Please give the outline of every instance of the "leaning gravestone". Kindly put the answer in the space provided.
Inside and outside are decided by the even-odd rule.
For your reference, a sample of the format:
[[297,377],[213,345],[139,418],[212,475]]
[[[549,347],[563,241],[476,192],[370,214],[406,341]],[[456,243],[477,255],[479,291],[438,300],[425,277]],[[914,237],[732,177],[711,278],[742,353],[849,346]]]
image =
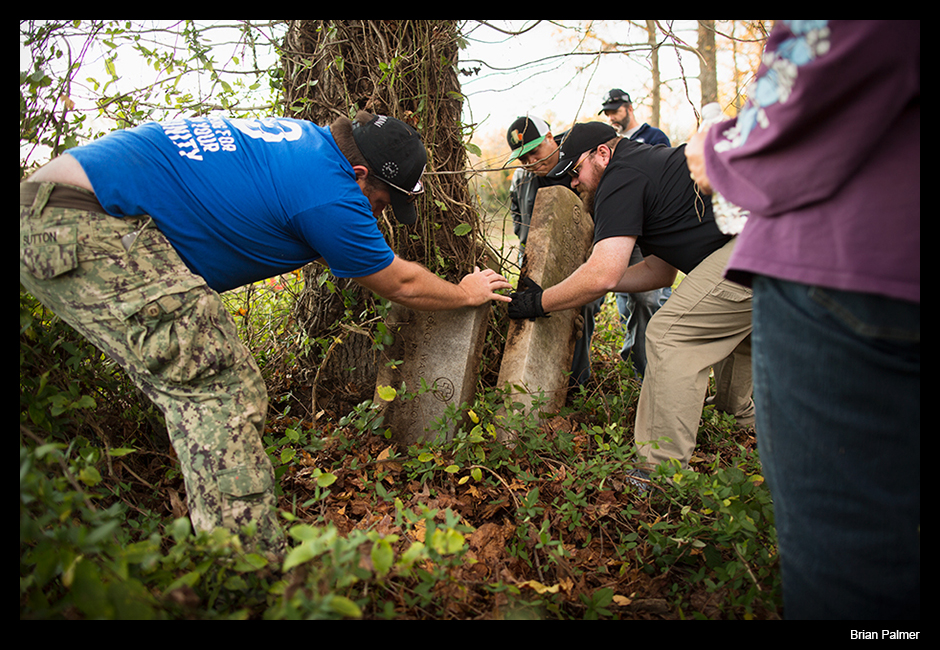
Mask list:
[[[497,385],[509,391],[514,402],[520,402],[528,410],[536,397],[543,393],[546,402],[541,409],[546,412],[557,412],[564,404],[575,343],[581,329],[578,325],[580,308],[551,313],[549,318],[514,320],[510,323]],[[578,196],[569,189],[561,186],[541,188],[537,194],[525,250],[525,261],[519,275],[528,277],[545,289],[557,284],[573,273],[589,256],[593,240],[593,220],[584,210]],[[508,439],[512,435],[499,430],[500,439]]]
[[[448,428],[441,432],[434,427],[443,417],[448,406],[472,401],[476,388],[490,310],[490,305],[448,311],[418,312],[396,304],[390,311],[386,323],[395,340],[391,346],[386,347],[386,358],[401,362],[390,367],[381,362],[378,370],[374,402],[381,405],[381,411],[385,417],[384,426],[389,427],[394,441],[404,446],[418,442],[432,440],[443,433],[445,439],[450,440],[454,432]],[[398,395],[390,402],[382,401],[378,387],[389,386],[399,391],[404,383],[407,393],[419,393],[423,381],[430,390],[405,401]]]

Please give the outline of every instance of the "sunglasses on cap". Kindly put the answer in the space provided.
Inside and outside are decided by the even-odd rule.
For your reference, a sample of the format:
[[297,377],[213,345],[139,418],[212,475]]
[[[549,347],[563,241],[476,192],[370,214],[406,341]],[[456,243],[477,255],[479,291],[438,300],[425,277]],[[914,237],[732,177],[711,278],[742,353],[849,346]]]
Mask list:
[[424,188],[420,178],[412,190],[406,190],[380,177],[377,177],[391,187],[409,197],[408,202],[413,202],[417,196],[424,193]]

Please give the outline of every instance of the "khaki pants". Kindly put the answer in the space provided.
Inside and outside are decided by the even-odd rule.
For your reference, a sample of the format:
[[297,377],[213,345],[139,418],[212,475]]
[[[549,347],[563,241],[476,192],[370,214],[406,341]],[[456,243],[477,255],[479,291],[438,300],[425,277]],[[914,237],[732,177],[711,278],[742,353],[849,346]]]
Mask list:
[[677,459],[683,468],[687,467],[695,446],[710,370],[715,367],[717,393],[715,401],[716,407],[746,421],[753,421],[750,345],[752,298],[751,290],[721,277],[737,239],[733,239],[709,256],[686,276],[662,308],[652,318],[647,328],[646,343],[648,362],[637,409],[635,438],[640,453],[651,468],[669,459]]
[[[276,554],[286,551],[286,541],[278,525],[273,469],[261,442],[267,407],[267,393],[259,370],[246,346],[239,340],[235,324],[216,293],[186,267],[161,232],[146,218],[117,219],[95,209],[94,196],[89,192],[48,183],[21,185],[20,232],[20,281],[29,292],[118,363],[165,415],[170,441],[177,453],[185,482],[191,522],[197,531],[222,527],[239,534],[248,549]],[[250,536],[241,531],[245,525],[255,530]],[[83,192],[88,206],[80,208]]]

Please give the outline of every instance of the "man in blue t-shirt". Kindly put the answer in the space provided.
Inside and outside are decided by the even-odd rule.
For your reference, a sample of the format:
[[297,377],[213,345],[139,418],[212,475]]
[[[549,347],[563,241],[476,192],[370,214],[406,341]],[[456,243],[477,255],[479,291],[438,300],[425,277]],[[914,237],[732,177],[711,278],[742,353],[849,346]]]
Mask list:
[[392,253],[375,220],[390,205],[398,222],[411,225],[417,217],[413,201],[421,191],[427,155],[416,130],[394,118],[361,113],[353,120],[339,118],[328,128],[286,118],[230,119],[214,116],[155,123],[113,133],[54,159],[20,185],[20,282],[31,293],[121,365],[138,386],[162,409],[186,484],[190,518],[197,531],[222,527],[240,535],[247,547],[280,556],[287,548],[277,520],[273,469],[261,443],[268,398],[259,370],[217,293],[320,261],[339,277],[351,278],[383,297],[420,311],[454,309],[510,299],[495,292],[511,286],[500,274],[476,269],[455,285]]

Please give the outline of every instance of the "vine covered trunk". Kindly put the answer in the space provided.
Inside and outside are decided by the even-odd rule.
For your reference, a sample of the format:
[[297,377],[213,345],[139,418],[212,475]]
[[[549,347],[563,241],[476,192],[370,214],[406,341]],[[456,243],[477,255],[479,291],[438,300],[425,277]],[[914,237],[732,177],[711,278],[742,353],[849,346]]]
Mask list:
[[[360,110],[397,117],[418,129],[429,155],[424,181],[425,193],[417,198],[418,221],[412,226],[399,226],[388,213],[380,219],[380,227],[397,256],[421,263],[448,280],[456,281],[483,261],[485,250],[465,171],[468,166],[461,115],[463,99],[457,74],[459,35],[456,21],[400,20],[366,21],[292,21],[284,41],[282,60],[284,115],[308,120],[326,126],[339,117],[351,118]],[[315,410],[323,407],[329,389],[340,410],[372,397],[381,342],[373,296],[353,281],[323,275],[325,269],[311,264],[304,271],[305,285],[295,307],[295,317],[310,339],[331,340],[324,353],[307,359],[306,371],[313,386]]]

